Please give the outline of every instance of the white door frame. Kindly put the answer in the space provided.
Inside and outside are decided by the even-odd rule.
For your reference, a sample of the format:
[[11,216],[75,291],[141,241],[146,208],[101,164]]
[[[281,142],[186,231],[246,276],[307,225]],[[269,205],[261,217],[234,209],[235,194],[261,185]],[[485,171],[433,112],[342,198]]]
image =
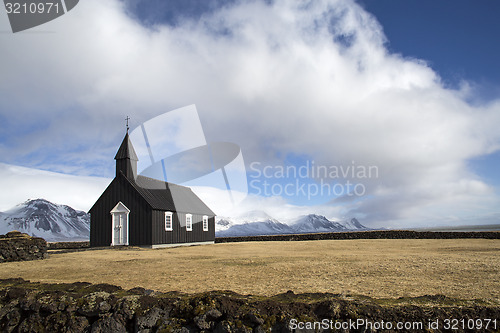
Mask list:
[[[112,233],[111,246],[124,245],[129,245],[129,215],[130,211],[121,201],[110,211],[112,224],[111,222]],[[115,237],[117,232],[121,233],[118,236],[120,242],[115,244]],[[125,219],[123,220],[119,218],[125,214]],[[116,224],[117,221],[122,222],[117,225]]]

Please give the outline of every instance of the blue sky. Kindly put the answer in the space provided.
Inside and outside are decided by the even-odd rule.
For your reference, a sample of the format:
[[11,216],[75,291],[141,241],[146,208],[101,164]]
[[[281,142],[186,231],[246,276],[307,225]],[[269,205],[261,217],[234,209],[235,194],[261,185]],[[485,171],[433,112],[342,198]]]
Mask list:
[[[322,180],[330,185],[352,183],[342,195],[304,195],[303,191],[263,195],[258,185],[249,187],[251,195],[239,204],[238,211],[260,208],[284,218],[305,213],[319,213],[331,218],[358,217],[368,225],[389,227],[448,224],[498,223],[500,139],[497,129],[500,122],[500,47],[498,42],[500,4],[495,1],[430,1],[366,0],[357,2],[345,0],[299,1],[227,1],[87,0],[59,19],[23,33],[9,34],[6,14],[0,15],[0,41],[3,47],[0,87],[0,163],[69,174],[78,177],[113,177],[114,167],[112,158],[123,136],[125,116],[130,115],[132,128],[162,113],[195,103],[207,142],[229,141],[240,145],[249,179],[262,179],[262,168],[296,168],[313,163],[331,170],[353,166],[360,168],[377,166],[377,177],[337,176]],[[266,180],[282,189],[290,183],[321,184],[321,178],[278,176]],[[33,186],[20,186],[16,198],[33,196]],[[346,195],[356,183],[364,186],[365,194],[353,197]],[[226,215],[235,212],[214,208]],[[96,199],[89,195],[88,206]]]
[[453,87],[459,86],[462,80],[472,81],[477,85],[476,98],[480,101],[485,101],[497,98],[500,92],[500,68],[497,60],[500,54],[500,46],[494,41],[496,32],[500,31],[500,24],[497,18],[500,11],[500,4],[495,1],[480,1],[473,3],[464,0],[454,1],[391,1],[385,0],[379,1],[366,0],[359,2],[369,11],[374,14],[384,27],[384,31],[387,37],[389,50],[400,53],[406,56],[426,60],[430,65],[443,79],[445,83]]

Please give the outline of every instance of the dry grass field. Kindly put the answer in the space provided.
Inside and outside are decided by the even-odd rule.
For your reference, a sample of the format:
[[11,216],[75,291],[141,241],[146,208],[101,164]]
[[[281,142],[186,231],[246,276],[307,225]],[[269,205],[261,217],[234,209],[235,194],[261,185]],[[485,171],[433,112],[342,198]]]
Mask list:
[[481,299],[500,304],[500,240],[472,239],[454,240],[336,240],[314,241],[227,243],[211,245],[150,250],[138,248],[89,250],[81,252],[51,254],[49,259],[36,261],[0,263],[0,279],[18,277],[34,281],[57,283],[82,281],[115,284],[127,289],[139,286],[160,291],[179,291],[191,293],[213,290],[231,290],[241,294],[272,295],[292,290],[296,293],[311,292],[325,292],[364,295],[379,298],[392,298],[439,294],[464,299]]

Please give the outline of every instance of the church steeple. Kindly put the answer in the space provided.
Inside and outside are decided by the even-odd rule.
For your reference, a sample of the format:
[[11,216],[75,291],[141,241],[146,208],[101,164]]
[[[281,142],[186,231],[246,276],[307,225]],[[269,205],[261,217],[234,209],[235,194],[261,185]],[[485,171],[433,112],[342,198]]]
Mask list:
[[127,132],[117,153],[115,157],[116,163],[116,177],[122,171],[126,177],[132,180],[135,180],[137,176],[137,163],[138,159],[128,134],[128,127]]

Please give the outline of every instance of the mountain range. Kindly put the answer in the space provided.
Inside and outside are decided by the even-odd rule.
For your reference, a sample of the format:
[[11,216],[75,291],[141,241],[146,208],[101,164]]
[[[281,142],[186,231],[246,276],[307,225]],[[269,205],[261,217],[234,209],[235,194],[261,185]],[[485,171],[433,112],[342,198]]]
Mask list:
[[0,234],[5,234],[10,231],[17,230],[30,235],[44,238],[45,240],[54,242],[61,241],[77,241],[88,240],[90,233],[90,216],[85,212],[76,210],[66,205],[60,205],[52,203],[44,199],[35,199],[24,202],[7,211],[0,214]]
[[[83,211],[76,210],[66,205],[55,204],[45,199],[37,199],[24,202],[7,211],[0,214],[0,234],[5,234],[10,231],[17,230],[37,237],[41,237],[51,242],[72,241],[83,241],[89,239],[90,231],[90,215]],[[323,216],[312,214],[300,217],[289,223],[283,223],[270,216],[265,212],[256,210],[248,212],[241,216],[228,218],[224,217],[217,217],[216,226],[216,236],[220,237],[289,234],[369,230],[354,218],[344,221],[332,221]]]
[[355,231],[370,230],[364,226],[355,218],[344,221],[332,221],[321,215],[311,214],[302,216],[288,224],[283,223],[273,218],[266,213],[261,211],[253,211],[248,214],[237,218],[219,218],[216,223],[216,237],[223,237],[248,236],[266,235],[289,234],[315,233],[324,232],[336,232]]

